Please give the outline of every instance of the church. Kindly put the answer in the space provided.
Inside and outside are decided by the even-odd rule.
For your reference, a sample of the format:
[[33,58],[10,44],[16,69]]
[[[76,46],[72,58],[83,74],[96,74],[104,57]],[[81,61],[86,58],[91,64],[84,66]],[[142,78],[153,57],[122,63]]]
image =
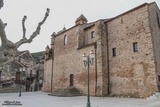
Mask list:
[[75,22],[75,25],[68,29],[64,28],[64,29],[58,32],[51,35],[51,45],[46,47],[45,55],[44,76],[43,91],[51,92],[59,89],[63,89],[71,87],[74,87],[82,91],[83,94],[87,94],[88,78],[88,68],[84,64],[82,57],[83,54],[89,55],[90,51],[94,52],[94,56],[93,63],[90,67],[89,77],[90,79],[90,94],[93,96],[127,96],[134,97],[145,98],[151,95],[156,92],[160,92],[160,25],[160,12],[158,7],[155,2],[150,3],[145,3],[115,17],[107,19],[101,19],[94,22],[88,22],[87,18],[83,14],[78,17]]

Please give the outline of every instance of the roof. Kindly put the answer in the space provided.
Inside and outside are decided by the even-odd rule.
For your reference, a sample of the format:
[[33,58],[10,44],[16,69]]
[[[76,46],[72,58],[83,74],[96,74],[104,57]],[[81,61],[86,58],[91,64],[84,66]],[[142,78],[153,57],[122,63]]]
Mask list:
[[29,56],[33,58],[29,50],[25,50],[27,51],[19,51],[17,57],[20,56],[25,55],[23,54],[28,54]]
[[[144,3],[144,4],[138,6],[130,10],[119,15],[114,17],[109,20],[108,20],[105,22],[111,21],[117,18],[127,14],[141,8],[147,5],[150,5],[148,3]],[[154,2],[153,1],[153,3],[154,3]],[[151,3],[150,2],[150,4],[151,4]]]
[[82,28],[87,29],[95,25],[95,22],[91,22],[93,23],[89,23],[85,24],[86,25]]
[[44,51],[40,51],[42,52],[31,53],[31,54],[35,60],[36,62],[40,60],[44,59]]
[[[112,18],[104,19],[99,19],[102,20],[105,22],[108,22],[113,20],[124,15],[136,10],[141,8],[147,5],[149,5],[153,3],[156,3],[154,2],[150,3],[145,3],[134,8],[128,11],[116,16]],[[84,29],[87,29],[95,25],[96,22],[100,20],[95,21],[90,23],[88,23],[84,24]],[[61,32],[60,32],[57,34],[55,35],[57,36],[69,30],[74,29],[72,28],[79,26],[77,25],[73,26],[71,28],[64,30]],[[86,21],[87,21],[86,17],[82,14],[75,20],[78,21],[81,19],[82,19]]]
[[13,62],[17,62],[16,63],[23,67],[28,67],[26,65],[20,62],[15,59],[16,60],[11,61]]

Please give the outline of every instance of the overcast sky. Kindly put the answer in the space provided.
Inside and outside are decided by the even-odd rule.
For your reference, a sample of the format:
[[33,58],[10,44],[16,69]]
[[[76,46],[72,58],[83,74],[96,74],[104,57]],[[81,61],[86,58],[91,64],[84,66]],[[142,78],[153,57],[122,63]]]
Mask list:
[[26,37],[29,38],[30,36],[35,30],[38,24],[43,18],[46,11],[46,8],[50,8],[50,14],[48,18],[44,24],[41,29],[40,35],[39,35],[34,39],[32,43],[28,44],[24,44],[18,49],[21,50],[30,50],[30,52],[35,52],[44,51],[46,46],[51,44],[50,43],[51,35],[53,32],[57,32],[63,29],[64,25],[67,29],[73,26],[74,26],[76,18],[80,16],[82,14],[84,14],[88,20],[88,22],[92,22],[97,20],[100,19],[104,19],[113,17],[125,12],[129,10],[146,2],[148,3],[155,2],[156,2],[159,7],[160,7],[160,0],[4,0],[4,6],[0,11],[0,16],[1,20],[5,23],[7,23],[7,27],[5,28],[6,34],[8,39],[14,42],[15,42],[19,41],[22,37],[23,32],[22,31],[22,24],[21,22],[24,15],[28,16],[25,25],[26,23]]

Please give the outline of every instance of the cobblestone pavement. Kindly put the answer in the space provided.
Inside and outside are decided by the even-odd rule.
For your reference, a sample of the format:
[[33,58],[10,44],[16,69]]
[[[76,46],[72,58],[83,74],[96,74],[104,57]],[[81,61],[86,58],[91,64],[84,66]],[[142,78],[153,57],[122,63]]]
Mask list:
[[[19,97],[19,93],[1,93],[0,96],[0,107],[86,107],[87,99],[87,97],[86,96],[72,97],[63,97],[49,96],[48,93],[40,92],[23,92],[21,97]],[[104,97],[91,97],[91,107],[160,107],[160,101],[159,101],[155,99],[149,100],[144,99],[126,98],[122,98]],[[9,105],[11,106],[8,106]]]

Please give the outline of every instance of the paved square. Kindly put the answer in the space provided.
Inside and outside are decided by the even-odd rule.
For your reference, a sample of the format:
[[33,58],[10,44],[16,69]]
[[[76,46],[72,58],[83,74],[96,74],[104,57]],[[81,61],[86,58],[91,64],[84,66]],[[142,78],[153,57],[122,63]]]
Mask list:
[[[82,107],[86,107],[87,98],[86,96],[72,97],[63,97],[49,96],[48,93],[40,92],[23,92],[21,97],[17,96],[20,94],[18,93],[1,93],[0,96],[0,107]],[[144,99],[128,98],[122,98],[104,97],[91,97],[91,107],[160,107],[160,99],[159,101],[155,99],[149,100]],[[4,105],[2,104],[7,104],[7,101],[11,103],[12,103],[12,105],[9,106],[8,105]],[[16,104],[18,104],[17,105],[13,105],[14,104]],[[18,105],[19,104],[23,104],[22,105]]]

